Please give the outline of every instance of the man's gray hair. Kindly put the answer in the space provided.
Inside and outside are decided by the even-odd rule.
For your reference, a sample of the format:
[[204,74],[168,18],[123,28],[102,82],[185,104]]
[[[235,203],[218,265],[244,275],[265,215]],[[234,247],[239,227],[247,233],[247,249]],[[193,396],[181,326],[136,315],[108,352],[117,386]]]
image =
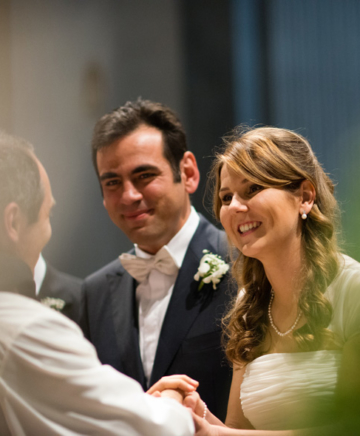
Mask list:
[[27,218],[29,224],[35,223],[38,219],[40,209],[44,199],[44,189],[41,181],[39,169],[33,151],[33,146],[25,140],[15,137],[0,130],[0,212],[3,213],[7,205],[12,202],[17,203]]

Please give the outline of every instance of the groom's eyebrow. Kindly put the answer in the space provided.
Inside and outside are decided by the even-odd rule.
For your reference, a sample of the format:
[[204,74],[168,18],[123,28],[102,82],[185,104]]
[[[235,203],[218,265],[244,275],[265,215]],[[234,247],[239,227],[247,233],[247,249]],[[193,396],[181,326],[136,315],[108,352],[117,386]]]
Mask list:
[[[131,175],[135,175],[144,172],[148,171],[152,171],[159,172],[159,168],[157,166],[149,164],[146,164],[138,166],[131,171]],[[110,172],[106,172],[99,177],[99,181],[104,181],[109,179],[121,177],[119,174],[113,171],[108,171]]]
[[134,175],[142,172],[151,171],[159,171],[159,169],[157,166],[149,164],[144,164],[137,167],[133,170],[132,170],[131,174]]
[[115,178],[118,177],[118,174],[114,172],[107,172],[103,174],[99,177],[100,182],[101,181],[103,181],[111,178]]

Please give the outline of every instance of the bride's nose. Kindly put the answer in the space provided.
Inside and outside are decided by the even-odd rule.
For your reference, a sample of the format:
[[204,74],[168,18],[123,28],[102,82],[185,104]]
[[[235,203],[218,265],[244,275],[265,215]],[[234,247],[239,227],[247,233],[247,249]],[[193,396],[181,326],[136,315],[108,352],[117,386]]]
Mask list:
[[236,213],[247,212],[248,210],[248,206],[247,201],[242,198],[237,194],[235,193],[232,198],[230,203],[229,208],[231,212]]

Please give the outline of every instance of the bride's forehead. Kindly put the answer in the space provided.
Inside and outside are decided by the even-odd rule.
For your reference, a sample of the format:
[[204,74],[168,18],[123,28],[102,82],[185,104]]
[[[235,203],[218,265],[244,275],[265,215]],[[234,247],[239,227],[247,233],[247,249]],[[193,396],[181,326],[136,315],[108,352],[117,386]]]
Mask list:
[[229,167],[229,165],[225,164],[224,164],[221,169],[220,174],[220,182],[221,184],[227,181],[229,182],[242,184],[248,182],[248,180],[244,174],[239,170],[235,170]]

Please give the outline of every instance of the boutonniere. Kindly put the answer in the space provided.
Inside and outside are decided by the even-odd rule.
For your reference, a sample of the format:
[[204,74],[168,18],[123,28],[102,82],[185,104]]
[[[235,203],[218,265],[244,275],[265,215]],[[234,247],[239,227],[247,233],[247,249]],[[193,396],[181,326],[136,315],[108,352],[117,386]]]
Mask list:
[[60,311],[64,308],[65,304],[65,301],[61,299],[57,298],[47,297],[40,300],[40,302],[46,306],[55,310]]
[[222,277],[226,274],[229,269],[229,265],[218,255],[212,253],[207,250],[203,250],[204,256],[201,258],[199,267],[197,272],[194,277],[195,280],[200,282],[198,289],[200,291],[205,283],[207,284],[212,282],[213,286],[213,289],[216,289],[216,285],[221,281]]

